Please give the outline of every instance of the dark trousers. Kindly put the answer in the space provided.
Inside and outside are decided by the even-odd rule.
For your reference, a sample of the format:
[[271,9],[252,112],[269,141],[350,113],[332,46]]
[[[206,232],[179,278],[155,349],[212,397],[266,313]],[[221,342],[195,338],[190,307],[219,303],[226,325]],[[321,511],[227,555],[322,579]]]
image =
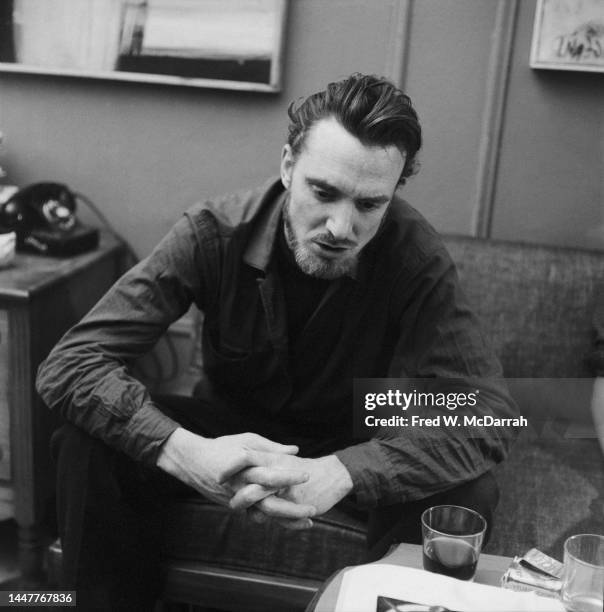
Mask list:
[[[62,589],[77,590],[78,610],[137,611],[148,612],[159,595],[160,584],[159,565],[164,517],[162,512],[170,498],[191,494],[191,490],[156,468],[149,468],[135,462],[74,426],[67,423],[53,435],[52,450],[57,463],[57,505],[59,530],[63,551]],[[489,472],[479,478],[443,493],[419,501],[380,508],[370,512],[368,527],[368,560],[378,559],[396,542],[421,543],[420,515],[426,507],[439,504],[457,504],[477,510],[492,524],[492,515],[498,499],[498,492],[493,476]],[[161,406],[184,426],[204,435],[225,435],[228,423],[219,423],[219,431],[202,427],[191,418],[191,406],[198,413],[199,403],[182,398],[161,398]]]

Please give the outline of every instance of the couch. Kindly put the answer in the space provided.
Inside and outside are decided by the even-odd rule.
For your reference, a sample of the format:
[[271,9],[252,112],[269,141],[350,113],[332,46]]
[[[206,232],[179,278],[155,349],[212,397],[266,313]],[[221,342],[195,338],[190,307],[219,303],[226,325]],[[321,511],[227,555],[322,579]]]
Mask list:
[[[561,559],[563,541],[570,534],[584,532],[604,533],[604,460],[590,423],[589,404],[592,382],[587,358],[594,337],[591,324],[597,290],[604,273],[604,253],[448,235],[446,243],[457,265],[464,290],[501,360],[513,394],[529,423],[509,455],[509,459],[494,470],[502,493],[487,552],[513,556],[534,547]],[[291,532],[270,522],[259,526],[198,498],[178,501],[169,511],[170,521],[164,548],[164,593],[166,602],[187,602],[199,607],[226,610],[303,610],[323,580],[340,568],[364,562],[364,516],[335,509],[316,520],[312,531]],[[55,561],[59,556],[59,547],[55,547]]]

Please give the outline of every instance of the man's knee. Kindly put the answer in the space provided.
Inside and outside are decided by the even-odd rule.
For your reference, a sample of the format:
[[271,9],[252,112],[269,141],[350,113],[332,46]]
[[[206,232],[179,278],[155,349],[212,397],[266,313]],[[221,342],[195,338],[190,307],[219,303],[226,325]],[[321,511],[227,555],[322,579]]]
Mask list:
[[485,537],[485,544],[489,538],[493,522],[493,516],[500,497],[498,484],[492,472],[486,472],[477,478],[461,485],[445,493],[444,498],[440,503],[445,504],[458,505],[467,507],[481,514],[487,520],[487,531]]
[[78,461],[93,454],[107,455],[108,447],[99,440],[91,436],[82,429],[71,423],[65,423],[54,432],[51,437],[50,446],[51,456],[57,464],[61,457],[67,455],[70,461],[76,466]]
[[458,505],[464,505],[480,511],[480,507],[490,514],[494,511],[499,500],[499,489],[494,475],[490,472],[486,472],[477,478],[461,485],[453,489],[444,495],[452,500],[446,503],[452,503],[456,500],[463,502]]
[[393,543],[404,542],[419,544],[422,540],[421,525],[421,514],[429,507],[439,505],[455,505],[467,507],[480,513],[487,520],[487,531],[485,537],[485,544],[489,537],[493,521],[493,516],[499,497],[499,490],[495,478],[490,471],[475,479],[457,486],[449,490],[417,501],[378,508],[370,513],[369,525],[367,542],[369,551],[369,560],[375,560],[384,555]]
[[57,468],[56,481],[59,507],[66,508],[66,500],[78,500],[90,497],[100,499],[105,496],[115,497],[119,495],[121,473],[127,471],[119,469],[119,460],[118,453],[102,441],[90,435],[82,429],[68,422],[54,432],[51,438],[51,452]]

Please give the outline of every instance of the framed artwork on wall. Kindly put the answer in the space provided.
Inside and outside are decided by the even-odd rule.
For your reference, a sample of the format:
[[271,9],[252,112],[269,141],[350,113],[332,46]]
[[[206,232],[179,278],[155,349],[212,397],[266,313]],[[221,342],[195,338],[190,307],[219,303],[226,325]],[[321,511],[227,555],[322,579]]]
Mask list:
[[287,0],[0,0],[0,71],[39,73],[217,88],[271,92],[280,91]]
[[530,60],[531,68],[604,72],[604,0],[538,0],[535,15]]

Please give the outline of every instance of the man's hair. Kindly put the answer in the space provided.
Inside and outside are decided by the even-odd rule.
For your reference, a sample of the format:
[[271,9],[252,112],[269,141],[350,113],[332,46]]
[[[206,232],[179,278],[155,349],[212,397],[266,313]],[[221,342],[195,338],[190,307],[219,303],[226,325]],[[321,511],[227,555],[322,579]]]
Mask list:
[[325,90],[313,94],[298,104],[292,102],[288,108],[290,123],[288,130],[288,143],[296,157],[302,148],[309,129],[321,119],[333,117],[351,134],[356,137],[366,146],[386,146],[393,145],[406,154],[406,161],[398,183],[405,184],[407,178],[417,171],[416,155],[422,144],[421,128],[417,114],[412,105],[410,98],[386,79],[378,76],[355,73],[346,79],[328,84]]

